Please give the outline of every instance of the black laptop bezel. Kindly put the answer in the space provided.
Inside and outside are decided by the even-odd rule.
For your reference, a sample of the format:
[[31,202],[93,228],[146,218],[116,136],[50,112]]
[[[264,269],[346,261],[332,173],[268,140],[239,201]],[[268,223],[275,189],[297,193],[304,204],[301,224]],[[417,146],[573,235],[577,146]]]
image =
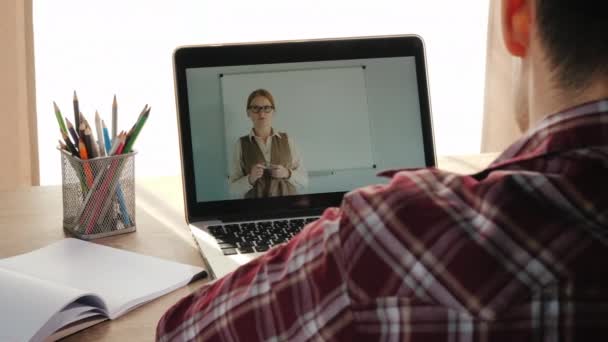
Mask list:
[[402,36],[364,37],[298,41],[252,43],[179,47],[174,51],[173,60],[180,147],[186,220],[190,223],[201,221],[220,220],[224,221],[284,217],[296,215],[316,215],[322,212],[325,208],[339,205],[345,192],[337,192],[258,199],[239,199],[218,201],[200,202],[196,200],[194,165],[186,75],[186,70],[193,68],[321,61],[327,61],[410,56],[415,57],[416,72],[420,103],[422,131],[426,167],[435,166],[435,155],[424,45],[420,36]]

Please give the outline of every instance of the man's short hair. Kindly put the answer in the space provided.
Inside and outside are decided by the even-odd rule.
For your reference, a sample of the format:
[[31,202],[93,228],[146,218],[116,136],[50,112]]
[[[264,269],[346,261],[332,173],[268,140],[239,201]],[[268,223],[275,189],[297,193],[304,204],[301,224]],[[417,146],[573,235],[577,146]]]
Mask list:
[[536,0],[537,19],[541,40],[547,52],[549,61],[554,69],[556,80],[560,86],[566,89],[584,89],[589,81],[598,77],[608,77],[608,0],[590,1],[558,0]]

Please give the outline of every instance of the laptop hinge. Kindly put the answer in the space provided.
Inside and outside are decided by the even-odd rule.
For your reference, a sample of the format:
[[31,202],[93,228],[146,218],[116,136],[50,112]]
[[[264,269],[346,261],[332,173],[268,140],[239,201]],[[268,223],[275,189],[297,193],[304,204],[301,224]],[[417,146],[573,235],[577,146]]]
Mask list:
[[228,215],[218,218],[223,222],[230,222],[256,220],[276,219],[297,217],[314,216],[319,216],[323,211],[322,207],[319,209],[310,209],[295,211],[291,210],[288,212],[280,212],[274,211],[266,213],[262,213],[258,212],[242,213],[234,215]]

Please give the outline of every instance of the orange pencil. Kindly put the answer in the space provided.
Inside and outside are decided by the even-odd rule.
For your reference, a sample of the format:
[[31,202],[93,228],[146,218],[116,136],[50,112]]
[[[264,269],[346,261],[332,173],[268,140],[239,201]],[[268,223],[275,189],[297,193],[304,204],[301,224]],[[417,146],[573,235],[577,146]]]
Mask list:
[[[84,170],[87,181],[87,186],[91,187],[93,183],[93,175],[92,171],[88,162],[84,162]],[[83,161],[88,159],[88,153],[85,145],[83,141],[83,139],[82,138],[79,142],[79,147],[80,157]]]

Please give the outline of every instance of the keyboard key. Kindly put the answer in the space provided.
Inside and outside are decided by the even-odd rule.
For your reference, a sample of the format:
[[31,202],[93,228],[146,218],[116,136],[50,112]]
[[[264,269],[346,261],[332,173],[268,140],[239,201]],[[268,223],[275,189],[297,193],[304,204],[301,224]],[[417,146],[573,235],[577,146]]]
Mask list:
[[290,227],[285,230],[285,231],[290,233],[294,232],[298,232],[301,231],[302,227]]
[[222,238],[222,240],[228,243],[235,243],[239,241],[240,241],[240,239],[236,237],[232,236],[229,236]]
[[238,224],[229,224],[224,226],[227,232],[235,232],[240,231],[240,228]]
[[276,245],[286,243],[301,231],[305,224],[315,221],[317,217],[309,217],[311,218],[300,219],[265,221],[249,222],[238,224],[217,225],[208,227],[209,231],[216,239],[218,243],[226,255],[236,254],[237,250],[241,253],[263,252]]
[[273,227],[276,228],[287,228],[288,226],[288,222],[285,220],[281,220],[279,221],[274,221],[273,223]]
[[283,236],[280,236],[276,237],[272,239],[273,243],[273,245],[278,244],[285,242],[285,238],[281,237]]
[[240,225],[243,230],[252,230],[256,228],[256,225],[253,223],[244,223]]
[[272,222],[270,221],[262,221],[257,223],[257,227],[264,229],[268,229],[272,228]]
[[253,247],[241,247],[243,248],[238,248],[239,252],[244,254],[253,253],[254,253],[254,251]]
[[256,252],[263,252],[268,250],[269,248],[269,246],[267,245],[259,245],[255,247]]
[[226,255],[232,255],[237,254],[237,250],[233,248],[228,248],[226,249],[222,249],[223,254]]
[[216,225],[214,226],[209,226],[208,229],[211,234],[215,236],[216,235],[225,233],[224,232],[224,230],[222,226],[220,225]]

